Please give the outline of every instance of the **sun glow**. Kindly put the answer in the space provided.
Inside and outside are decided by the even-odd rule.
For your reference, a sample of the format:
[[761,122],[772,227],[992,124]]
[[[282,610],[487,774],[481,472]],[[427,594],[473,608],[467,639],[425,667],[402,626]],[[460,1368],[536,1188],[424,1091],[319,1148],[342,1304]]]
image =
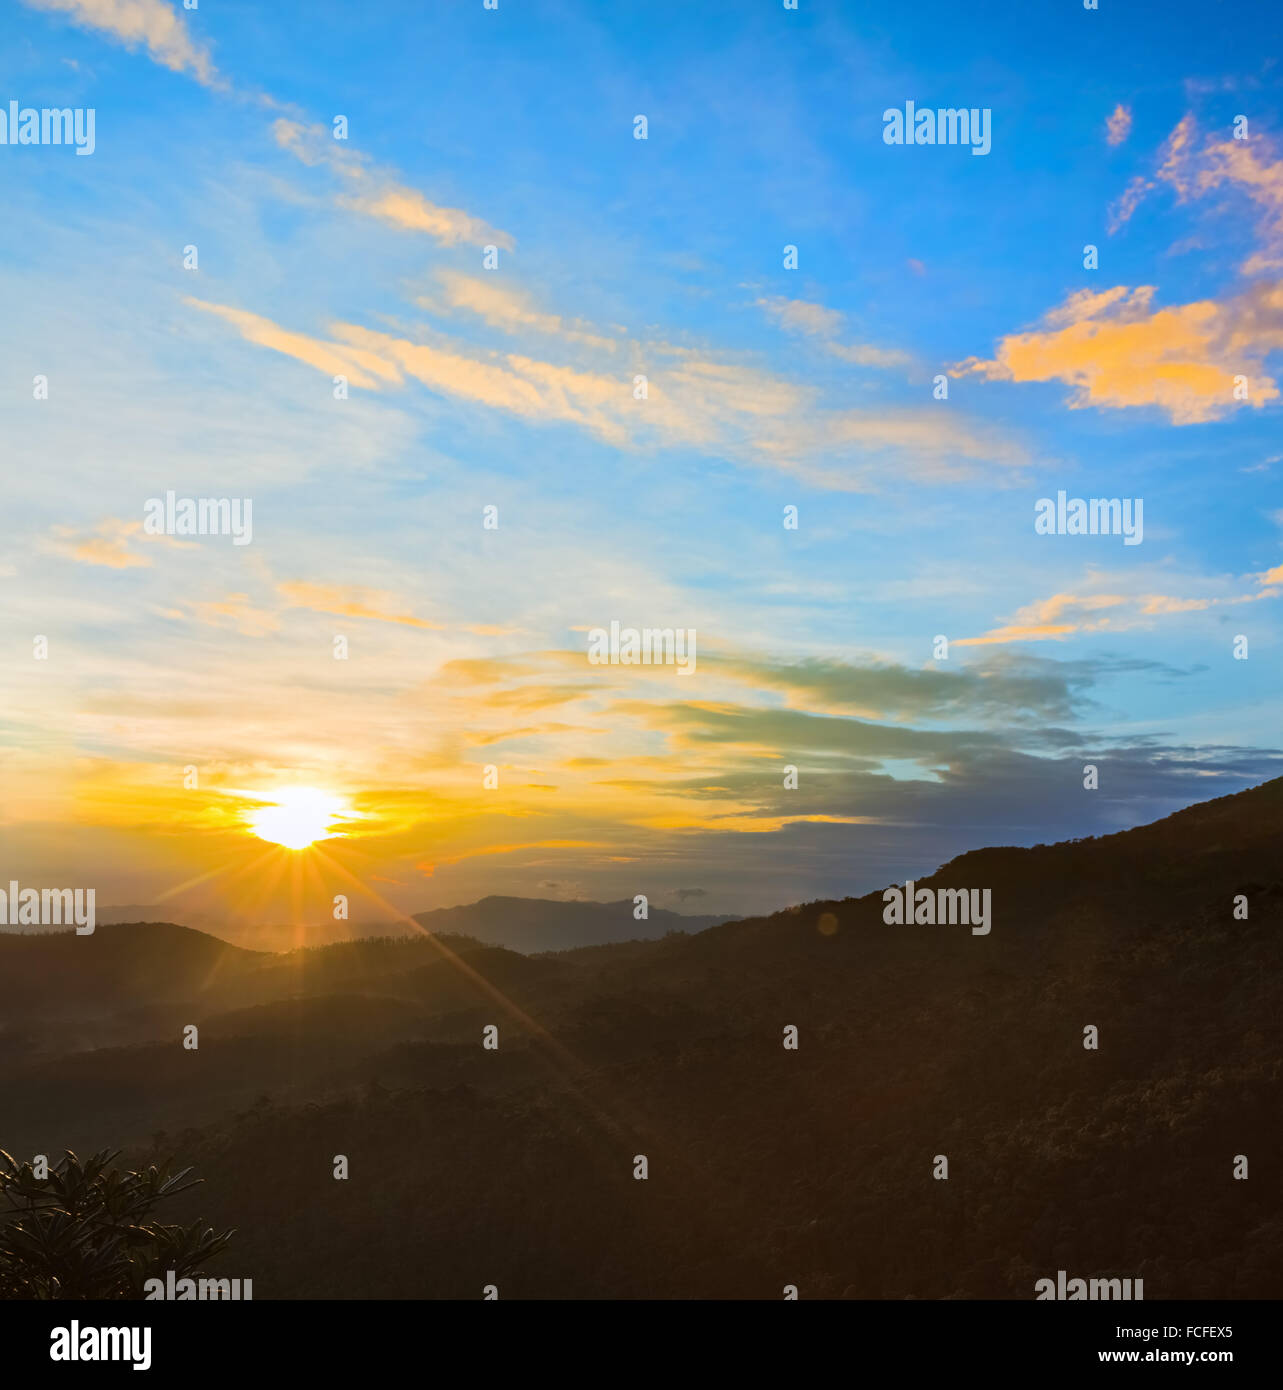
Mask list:
[[303,850],[318,840],[332,838],[342,833],[333,829],[334,822],[352,815],[350,807],[342,797],[313,787],[295,787],[271,793],[271,802],[245,813],[249,831],[263,840],[294,850]]

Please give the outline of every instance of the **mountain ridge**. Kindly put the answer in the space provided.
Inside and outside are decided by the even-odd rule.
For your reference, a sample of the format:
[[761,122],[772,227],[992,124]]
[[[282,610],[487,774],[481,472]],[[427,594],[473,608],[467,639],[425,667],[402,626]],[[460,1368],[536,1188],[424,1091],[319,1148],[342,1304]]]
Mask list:
[[[1034,1280],[1060,1268],[1144,1279],[1147,1300],[1283,1294],[1283,1193],[1271,1176],[1283,1160],[1277,1116],[1283,1103],[1282,883],[1283,778],[1110,836],[1034,847],[989,847],[960,856],[915,883],[993,890],[993,931],[977,937],[964,925],[887,925],[880,891],[682,932],[533,955],[438,931],[255,954],[182,926],[107,926],[93,936],[0,935],[0,1146],[19,1153],[121,1147],[139,1164],[175,1156],[204,1177],[187,1215],[238,1229],[237,1258],[264,1297],[346,1297],[354,1270],[364,1297],[466,1297],[496,1279],[507,1297],[777,1297],[784,1281],[812,1296],[1031,1298]],[[327,1155],[348,1153],[355,1181],[335,1185]],[[1232,1161],[1250,1156],[1253,1181],[1232,1181]],[[631,1178],[636,1154],[651,1162],[648,1184]],[[935,1181],[931,1167],[945,1154],[950,1180]]]

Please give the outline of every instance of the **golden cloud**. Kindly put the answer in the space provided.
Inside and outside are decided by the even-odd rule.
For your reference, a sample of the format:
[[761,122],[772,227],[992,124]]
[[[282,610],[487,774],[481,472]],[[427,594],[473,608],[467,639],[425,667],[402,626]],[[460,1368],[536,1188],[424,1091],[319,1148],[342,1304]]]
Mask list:
[[277,584],[277,592],[291,605],[338,616],[366,619],[426,630],[444,630],[441,624],[394,610],[395,598],[385,592],[353,586],[328,585],[302,581],[285,581]]
[[1078,292],[1044,317],[1039,328],[1003,337],[992,360],[970,358],[951,369],[954,376],[977,373],[988,379],[1018,382],[1062,381],[1073,387],[1069,407],[1125,408],[1151,405],[1165,411],[1173,423],[1183,425],[1220,419],[1237,407],[1236,378],[1247,379],[1247,403],[1257,408],[1279,397],[1278,387],[1262,366],[1265,355],[1283,345],[1283,282],[1256,285],[1228,302],[1205,300],[1163,309],[1152,308],[1153,286],[1115,287],[1102,293]]

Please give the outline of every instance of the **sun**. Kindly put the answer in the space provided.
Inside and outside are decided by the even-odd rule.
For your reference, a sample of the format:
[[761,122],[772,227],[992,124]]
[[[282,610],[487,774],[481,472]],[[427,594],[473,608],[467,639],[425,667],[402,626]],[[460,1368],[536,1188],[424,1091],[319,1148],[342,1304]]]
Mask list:
[[318,840],[330,838],[342,833],[333,829],[333,823],[350,815],[350,808],[341,796],[312,787],[294,787],[270,793],[270,802],[246,813],[246,821],[250,832],[263,840],[294,850],[303,850]]

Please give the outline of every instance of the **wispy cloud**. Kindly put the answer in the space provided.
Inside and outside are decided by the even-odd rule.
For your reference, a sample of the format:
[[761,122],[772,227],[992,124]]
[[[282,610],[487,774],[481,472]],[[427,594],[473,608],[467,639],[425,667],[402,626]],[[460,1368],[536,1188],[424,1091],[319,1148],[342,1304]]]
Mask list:
[[352,384],[375,390],[415,380],[430,390],[533,421],[574,423],[614,447],[685,446],[725,452],[748,464],[791,472],[819,487],[864,491],[875,485],[878,470],[894,464],[925,477],[959,480],[1028,462],[1022,448],[948,410],[825,410],[816,389],[757,368],[686,353],[651,371],[645,400],[635,398],[633,377],[558,364],[520,354],[486,355],[446,338],[429,344],[348,323],[332,325],[333,338],[322,339],[285,329],[257,314],[190,298],[187,302],[234,325],[247,340],[294,358],[324,373],[346,375]]
[[283,581],[277,585],[277,591],[288,604],[338,616],[364,619],[426,630],[442,630],[443,625],[399,610],[396,598],[384,592],[356,586],[324,584],[305,581]]
[[153,61],[173,71],[187,74],[207,87],[218,88],[227,86],[219,74],[206,47],[192,37],[184,20],[176,9],[162,0],[22,0],[29,8],[67,15],[75,24],[109,35],[130,49],[144,47]]
[[1182,204],[1205,199],[1217,191],[1244,197],[1258,209],[1257,235],[1260,245],[1242,266],[1243,273],[1250,275],[1283,268],[1283,159],[1275,143],[1259,132],[1242,139],[1207,133],[1201,140],[1193,114],[1186,114],[1164,142],[1153,178],[1135,175],[1111,211],[1111,233],[1126,223],[1144,198],[1162,184],[1172,188]]
[[162,535],[144,535],[142,521],[107,518],[88,533],[63,524],[54,526],[50,543],[52,549],[83,564],[119,569],[150,567],[153,563],[150,557],[133,548],[135,543],[160,544],[183,548],[192,544]]
[[292,357],[329,375],[344,375],[351,384],[367,389],[377,389],[382,384],[400,384],[403,378],[395,365],[378,354],[283,329],[270,320],[246,311],[188,297],[184,302],[205,312],[213,314],[232,324],[246,340]]
[[613,352],[620,347],[622,340],[605,336],[590,325],[571,321],[540,309],[529,292],[498,282],[494,277],[486,278],[446,270],[438,273],[439,294],[419,296],[415,301],[419,306],[433,312],[450,313],[462,310],[478,317],[489,325],[507,333],[526,331],[562,339],[600,351]]
[[843,360],[857,365],[883,368],[904,367],[912,361],[910,355],[902,351],[877,347],[868,344],[844,343],[836,339],[845,322],[845,316],[840,312],[812,302],[776,297],[766,297],[757,299],[757,305],[771,318],[787,330],[819,339],[826,351]]
[[975,637],[954,639],[952,645],[968,647],[1032,641],[1059,640],[1075,634],[1121,631],[1148,625],[1155,619],[1241,605],[1279,596],[1278,587],[1283,585],[1283,564],[1269,571],[1249,577],[1261,587],[1251,592],[1210,597],[1184,597],[1155,593],[1103,593],[1085,594],[1059,593],[1025,606],[1014,615],[1013,621]]
[[362,154],[333,138],[333,132],[320,125],[307,125],[281,117],[272,128],[277,144],[309,167],[325,166],[343,182],[347,190],[336,195],[336,205],[408,231],[426,234],[443,245],[467,244],[512,250],[516,243],[509,234],[494,228],[466,211],[433,203],[420,192],[401,183],[394,172],[377,167]]
[[190,605],[190,615],[198,622],[215,627],[230,627],[247,636],[263,636],[280,629],[279,620],[275,614],[254,604],[246,593],[231,593],[221,599],[196,602]]

